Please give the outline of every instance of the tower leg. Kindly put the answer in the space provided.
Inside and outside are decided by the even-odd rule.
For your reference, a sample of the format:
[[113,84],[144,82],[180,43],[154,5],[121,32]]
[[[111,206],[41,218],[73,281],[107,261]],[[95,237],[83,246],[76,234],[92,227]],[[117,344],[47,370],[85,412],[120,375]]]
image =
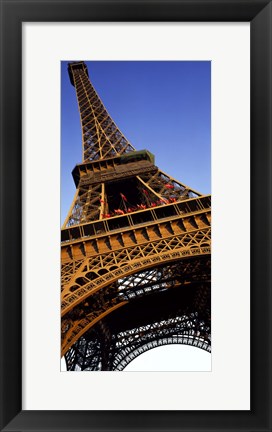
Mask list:
[[98,325],[100,336],[99,334],[100,339],[101,353],[101,370],[104,371],[111,371],[112,369],[112,336],[109,328],[108,327],[105,322],[100,321]]

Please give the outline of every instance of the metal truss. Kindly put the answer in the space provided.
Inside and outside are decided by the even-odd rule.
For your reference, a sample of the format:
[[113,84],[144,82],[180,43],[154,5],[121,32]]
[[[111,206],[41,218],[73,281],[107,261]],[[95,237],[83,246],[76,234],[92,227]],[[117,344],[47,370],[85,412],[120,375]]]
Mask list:
[[107,360],[103,359],[103,339],[98,328],[91,331],[79,339],[65,357],[68,370],[75,371],[79,370],[92,371],[107,370],[120,371],[124,370],[126,366],[138,356],[147,351],[163,345],[178,344],[188,345],[202,349],[211,353],[210,332],[210,326],[203,319],[199,319],[197,311],[188,315],[178,316],[150,324],[145,325],[121,332],[111,336],[111,342],[108,346],[108,356]]
[[[177,237],[173,236],[169,239],[163,239],[128,248],[123,248],[118,251],[112,252],[94,257],[86,260],[79,266],[79,270],[71,275],[70,281],[63,288],[62,314],[64,314],[90,294],[119,279],[142,268],[146,268],[159,263],[174,260],[185,257],[210,254],[210,248],[209,244],[210,238],[210,228],[198,230]],[[65,275],[67,279],[67,272]]]
[[177,261],[168,265],[163,264],[163,261],[152,263],[152,267],[147,270],[141,271],[125,277],[117,279],[112,283],[107,285],[102,289],[94,291],[82,301],[65,313],[62,320],[62,338],[63,354],[89,329],[97,323],[98,321],[134,300],[152,294],[178,287],[194,287],[201,283],[201,288],[195,292],[194,303],[195,310],[202,313],[204,308],[209,308],[206,304],[210,288],[210,254],[198,257],[194,256],[186,258]]
[[99,219],[100,211],[100,201],[102,194],[102,185],[95,185],[91,187],[83,185],[77,191],[68,215],[68,217],[64,225],[68,227],[78,224],[84,223],[95,220]]
[[116,338],[116,342],[115,354],[113,362],[113,370],[122,371],[130,362],[143,353],[149,350],[160,346],[172,344],[178,344],[189,345],[200,348],[209,352],[211,351],[210,338],[209,336],[210,328],[205,322],[198,319],[198,312],[188,315],[179,316],[151,324],[118,334]]
[[136,150],[128,141],[120,131],[108,113],[94,88],[91,83],[86,72],[86,67],[80,62],[69,65],[70,78],[75,87],[76,91],[82,126],[83,150],[83,161],[114,157],[124,153]]
[[[68,227],[93,221],[107,217],[117,217],[119,213],[124,214],[139,212],[145,208],[152,208],[183,200],[200,196],[200,194],[174,179],[158,169],[154,172],[145,172],[141,175],[135,176],[135,180],[133,186],[137,192],[136,199],[129,205],[122,205],[122,200],[120,199],[116,209],[110,206],[111,199],[109,195],[109,189],[107,181],[96,185],[85,180],[81,181],[66,219],[63,227]],[[128,177],[131,172],[124,172],[122,177]],[[118,177],[114,175],[115,183]],[[124,185],[118,187],[125,189]],[[127,168],[131,171],[131,166]]]
[[138,176],[139,180],[143,183],[143,185],[153,192],[154,194],[167,201],[170,200],[179,201],[184,199],[193,198],[201,195],[187,186],[176,180],[167,174],[158,169],[155,173],[148,172]]

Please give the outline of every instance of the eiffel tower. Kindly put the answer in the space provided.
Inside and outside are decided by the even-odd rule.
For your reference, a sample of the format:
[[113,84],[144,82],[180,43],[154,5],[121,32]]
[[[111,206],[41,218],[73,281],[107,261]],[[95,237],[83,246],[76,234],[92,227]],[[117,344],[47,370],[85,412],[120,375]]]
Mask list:
[[155,347],[168,344],[187,344],[211,352],[211,302],[210,298],[211,278],[211,196],[199,193],[159,169],[155,164],[154,155],[147,150],[137,151],[128,141],[111,118],[90,81],[86,64],[80,61],[67,64],[71,84],[75,87],[81,121],[83,148],[83,161],[73,169],[72,174],[76,187],[76,194],[61,230],[61,278],[62,294],[61,313],[62,317],[61,332],[62,336],[61,349],[69,371],[121,371],[135,358],[142,353]]

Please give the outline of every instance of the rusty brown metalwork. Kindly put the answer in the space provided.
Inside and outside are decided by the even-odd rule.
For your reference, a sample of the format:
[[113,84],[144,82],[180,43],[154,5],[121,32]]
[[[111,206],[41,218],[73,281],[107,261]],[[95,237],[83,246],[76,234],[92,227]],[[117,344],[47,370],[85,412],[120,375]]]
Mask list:
[[[84,62],[69,63],[68,70],[71,82],[75,87],[81,119],[83,150],[83,162],[75,167],[73,174],[76,187],[76,194],[62,228],[61,259],[61,275],[62,355],[65,355],[68,370],[122,370],[134,357],[158,344],[175,343],[191,344],[210,351],[210,318],[211,240],[211,196],[201,194],[161,171],[155,164],[154,156],[148,150],[136,151],[119,130],[109,115],[89,79],[87,67]],[[137,311],[147,310],[149,303],[160,313],[154,313],[149,307],[149,313],[142,321]],[[168,307],[162,308],[160,302],[164,299]],[[177,300],[173,305],[171,300]]]

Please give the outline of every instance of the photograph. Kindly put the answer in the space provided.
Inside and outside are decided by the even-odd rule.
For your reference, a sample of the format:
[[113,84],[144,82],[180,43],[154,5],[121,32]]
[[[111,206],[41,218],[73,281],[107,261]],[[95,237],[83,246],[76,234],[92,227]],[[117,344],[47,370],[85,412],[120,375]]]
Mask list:
[[61,61],[61,315],[61,371],[211,371],[211,61],[81,61]]

